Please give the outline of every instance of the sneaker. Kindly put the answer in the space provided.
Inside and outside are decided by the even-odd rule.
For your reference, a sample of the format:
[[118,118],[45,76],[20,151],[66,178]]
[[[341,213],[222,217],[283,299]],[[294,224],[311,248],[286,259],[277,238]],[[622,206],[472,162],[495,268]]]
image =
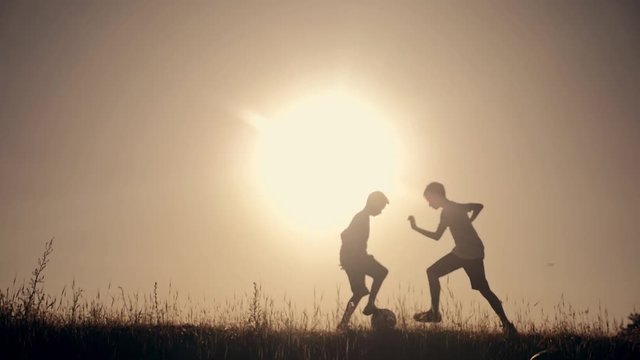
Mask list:
[[379,310],[374,304],[368,303],[365,307],[362,312],[363,314],[368,316],[373,314],[374,313]]
[[428,310],[428,311],[420,313],[416,313],[414,316],[414,320],[418,321],[419,322],[431,322],[435,323],[443,321],[442,320],[441,314],[433,312],[433,310]]
[[504,322],[502,326],[503,333],[508,337],[514,337],[518,335],[517,329],[515,327],[512,322]]

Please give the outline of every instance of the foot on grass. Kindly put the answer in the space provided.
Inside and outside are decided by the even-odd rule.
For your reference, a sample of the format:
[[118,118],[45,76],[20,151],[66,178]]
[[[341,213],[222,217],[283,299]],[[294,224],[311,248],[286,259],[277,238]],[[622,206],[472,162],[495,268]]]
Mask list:
[[507,321],[503,323],[502,328],[504,334],[508,337],[514,337],[518,335],[517,329],[515,327],[512,322]]
[[349,324],[350,323],[341,321],[338,325],[337,327],[337,331],[340,332],[345,332],[349,330],[350,330]]
[[437,313],[432,310],[428,310],[428,311],[420,313],[416,313],[413,318],[417,321],[420,322],[431,322],[435,323],[443,321],[442,320],[441,314],[439,312]]
[[362,312],[363,314],[368,316],[371,315],[377,311],[378,309],[374,304],[370,303],[368,303],[365,307]]

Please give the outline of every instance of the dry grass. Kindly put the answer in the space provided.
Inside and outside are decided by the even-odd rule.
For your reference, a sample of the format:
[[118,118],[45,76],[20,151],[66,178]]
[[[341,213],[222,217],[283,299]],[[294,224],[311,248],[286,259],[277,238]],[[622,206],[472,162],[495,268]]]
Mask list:
[[[363,316],[355,316],[354,330],[345,334],[333,331],[341,315],[343,307],[339,290],[334,310],[322,310],[323,295],[315,295],[312,309],[299,309],[289,298],[275,299],[266,294],[260,285],[253,283],[253,292],[219,302],[194,302],[189,296],[183,298],[169,285],[164,291],[156,282],[147,294],[127,293],[122,287],[112,288],[110,284],[105,291],[89,298],[75,282],[56,296],[44,293],[43,288],[45,271],[53,250],[53,239],[47,243],[28,283],[17,284],[16,280],[0,294],[0,358],[118,358],[209,359],[213,358],[304,359],[356,359],[411,358],[464,359],[527,358],[540,350],[549,349],[562,358],[609,359],[640,358],[640,343],[637,338],[618,333],[622,324],[610,321],[605,309],[599,308],[595,315],[588,310],[578,311],[561,299],[549,315],[537,305],[522,301],[514,318],[523,335],[517,338],[507,340],[498,330],[496,317],[477,304],[471,304],[471,309],[463,309],[463,304],[454,297],[448,286],[444,286],[443,311],[445,322],[430,326],[416,324],[410,317],[418,309],[418,304],[410,300],[420,298],[414,288],[398,289],[402,296],[387,302],[398,317],[398,328],[382,334],[371,331]],[[535,310],[543,321],[534,322],[529,320]]]

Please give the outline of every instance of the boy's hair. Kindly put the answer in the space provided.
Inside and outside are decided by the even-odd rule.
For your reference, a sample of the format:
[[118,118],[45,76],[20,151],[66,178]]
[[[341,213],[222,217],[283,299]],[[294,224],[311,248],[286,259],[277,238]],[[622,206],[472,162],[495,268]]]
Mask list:
[[443,197],[447,196],[446,195],[444,185],[438,182],[431,182],[431,183],[427,185],[424,191],[423,196],[425,196],[426,197],[428,193],[440,195]]
[[371,193],[370,193],[367,199],[367,201],[366,205],[369,206],[375,203],[381,204],[381,203],[385,204],[389,204],[389,201],[387,197],[380,191],[375,191]]

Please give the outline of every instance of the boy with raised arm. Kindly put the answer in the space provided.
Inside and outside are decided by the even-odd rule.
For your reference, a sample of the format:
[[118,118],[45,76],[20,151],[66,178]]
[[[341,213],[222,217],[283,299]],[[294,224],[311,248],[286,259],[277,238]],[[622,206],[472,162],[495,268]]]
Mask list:
[[422,322],[441,322],[441,316],[439,309],[440,287],[439,278],[463,267],[470,280],[472,288],[479,291],[488,302],[501,320],[503,330],[508,336],[517,334],[515,327],[508,319],[500,301],[490,288],[486,278],[484,266],[484,246],[472,224],[484,206],[476,203],[460,204],[449,200],[446,196],[444,187],[441,183],[433,182],[426,187],[423,196],[432,208],[437,209],[442,208],[440,223],[436,231],[432,232],[418,227],[413,216],[408,217],[412,229],[429,238],[438,241],[448,227],[456,245],[453,250],[429,267],[427,271],[431,297],[431,309],[425,312],[414,314],[414,320]]
[[[363,314],[371,315],[376,311],[375,300],[382,283],[389,271],[371,255],[367,255],[367,244],[370,226],[370,217],[379,215],[389,202],[386,196],[378,190],[369,195],[364,209],[356,214],[347,228],[341,233],[342,245],[340,251],[340,264],[347,274],[352,292],[352,296],[348,302],[342,319],[338,326],[338,330],[347,330],[350,319],[358,304],[363,297],[369,294],[369,298],[367,304],[363,310]],[[373,280],[370,293],[365,283],[365,275],[371,276]]]

